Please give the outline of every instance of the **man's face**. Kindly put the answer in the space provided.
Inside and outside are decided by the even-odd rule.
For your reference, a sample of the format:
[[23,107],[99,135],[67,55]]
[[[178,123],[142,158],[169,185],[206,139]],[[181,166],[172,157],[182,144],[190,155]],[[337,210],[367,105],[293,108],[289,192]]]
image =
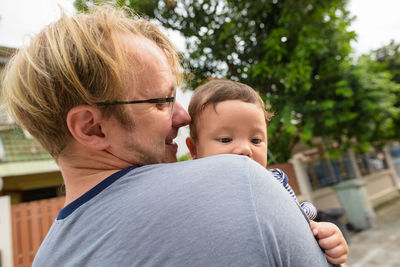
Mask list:
[[216,104],[215,109],[212,105],[208,105],[201,113],[197,122],[198,139],[195,143],[196,149],[196,158],[200,158],[220,154],[235,154],[247,156],[251,158],[260,164],[265,167],[267,163],[267,141],[266,124],[263,110],[258,105],[237,100],[228,100]]
[[[190,117],[180,104],[175,102],[171,118],[170,105],[166,104],[162,104],[144,103],[127,105],[128,116],[132,123],[133,127],[125,127],[118,122],[115,118],[111,117],[112,122],[110,135],[113,140],[113,144],[108,151],[130,165],[144,165],[156,163],[176,162],[177,145],[172,141],[177,135],[179,127],[187,125],[190,121]],[[135,69],[139,71],[135,80],[133,74],[129,72],[127,78],[128,82],[127,93],[124,100],[141,100],[170,97],[174,95],[175,85],[175,80],[169,64],[164,53],[155,43],[148,39],[137,35],[127,34],[121,36],[121,40],[127,49],[139,57],[139,63],[135,60]]]

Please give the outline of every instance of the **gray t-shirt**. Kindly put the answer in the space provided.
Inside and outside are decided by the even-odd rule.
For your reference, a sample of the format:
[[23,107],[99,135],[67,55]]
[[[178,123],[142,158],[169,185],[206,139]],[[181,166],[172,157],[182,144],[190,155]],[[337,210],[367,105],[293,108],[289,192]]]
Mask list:
[[309,225],[298,205],[275,179],[258,164],[246,157],[234,155],[220,155],[197,160],[168,164],[147,165],[143,167],[126,169],[112,175],[63,209],[49,231],[32,266],[229,266],[329,266],[323,253],[312,235]]

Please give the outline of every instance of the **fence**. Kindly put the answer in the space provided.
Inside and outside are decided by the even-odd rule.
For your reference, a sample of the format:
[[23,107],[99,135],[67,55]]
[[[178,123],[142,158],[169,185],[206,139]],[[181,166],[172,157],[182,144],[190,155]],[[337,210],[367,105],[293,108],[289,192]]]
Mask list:
[[38,201],[29,202],[13,205],[11,206],[12,219],[13,258],[14,262],[14,266],[31,266],[34,257],[40,245],[58,214],[59,210],[63,208],[65,199],[63,196],[58,198],[46,199]]
[[347,155],[343,155],[333,160],[323,159],[319,159],[312,161],[308,162],[307,171],[308,175],[310,178],[312,185],[314,189],[328,186],[334,184],[338,183],[345,180],[355,178],[354,172],[351,166],[349,157]]
[[391,147],[390,151],[389,151],[392,158],[392,164],[394,165],[394,169],[399,179],[400,179],[400,145],[398,144],[396,144]]
[[[333,160],[325,159],[320,159],[309,161],[307,164],[307,173],[310,178],[310,181],[313,189],[323,188],[347,180],[352,179],[357,177],[354,168],[351,163],[349,153],[345,153]],[[356,164],[361,176],[365,176],[388,169],[388,167],[384,153],[380,151],[373,151],[375,152],[364,153],[355,156]]]
[[[400,174],[400,143],[397,147],[391,146],[384,147],[383,150],[377,150],[370,152],[356,155],[353,151],[349,151],[334,160],[322,160],[312,156],[304,157],[299,157],[292,159],[295,167],[298,182],[301,187],[301,192],[303,196],[303,200],[312,202],[319,210],[325,210],[341,208],[342,206],[339,199],[331,185],[333,185],[353,178],[360,179],[366,182],[365,187],[368,199],[374,207],[382,204],[400,195],[400,177],[396,173],[397,170]],[[399,165],[396,165],[394,155],[399,159]]]

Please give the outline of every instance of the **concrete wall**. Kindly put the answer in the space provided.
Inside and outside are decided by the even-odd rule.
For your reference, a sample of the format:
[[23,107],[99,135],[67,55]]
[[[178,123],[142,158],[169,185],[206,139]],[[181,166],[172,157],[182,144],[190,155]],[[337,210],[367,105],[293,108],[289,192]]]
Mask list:
[[368,197],[373,207],[383,203],[395,197],[399,196],[399,192],[398,187],[395,181],[397,175],[390,170],[386,170],[388,171],[384,171],[365,176],[361,179],[365,179],[366,183],[366,189]]
[[[372,206],[375,207],[383,203],[400,195],[400,193],[397,187],[393,182],[393,173],[389,170],[376,173],[360,178],[366,182],[365,189],[367,193],[368,198]],[[315,206],[320,210],[324,210],[342,207],[340,203],[339,199],[335,191],[330,187],[326,187],[318,189],[312,191],[312,201]]]
[[0,199],[0,247],[1,259],[0,266],[5,267],[12,267],[13,265],[12,243],[11,224],[11,217],[10,196],[1,196]]
[[[363,176],[361,179],[365,181],[366,183],[365,189],[369,200],[372,206],[375,207],[383,203],[400,195],[400,193],[396,185],[393,181],[393,173],[389,170],[376,173],[367,176]],[[312,195],[313,203],[319,210],[323,210],[335,208],[342,208],[338,197],[334,190],[330,187],[323,188],[312,191]]]
[[[386,149],[385,154],[389,167],[390,168],[365,176],[361,176],[359,170],[356,170],[358,178],[366,182],[365,188],[369,202],[373,208],[393,198],[400,196],[400,180],[395,171],[390,155]],[[313,190],[311,186],[310,180],[307,174],[305,164],[302,163],[301,159],[296,158],[291,160],[293,164],[296,173],[297,179],[300,189],[300,193],[298,196],[299,201],[310,201],[320,210],[325,210],[337,208],[341,208],[342,206],[336,193],[331,187],[327,187]],[[352,165],[358,168],[357,163]],[[354,159],[354,154],[352,158]]]

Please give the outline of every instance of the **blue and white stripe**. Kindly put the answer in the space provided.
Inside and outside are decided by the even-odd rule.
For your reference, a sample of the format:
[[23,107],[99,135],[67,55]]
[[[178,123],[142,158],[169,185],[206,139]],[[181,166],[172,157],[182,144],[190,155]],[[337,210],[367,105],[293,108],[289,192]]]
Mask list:
[[272,176],[280,182],[289,193],[292,197],[300,206],[309,219],[312,220],[316,218],[317,214],[317,210],[313,204],[309,202],[304,202],[300,204],[299,203],[298,201],[295,193],[289,184],[287,175],[281,170],[279,169],[267,169],[267,171],[271,172]]

